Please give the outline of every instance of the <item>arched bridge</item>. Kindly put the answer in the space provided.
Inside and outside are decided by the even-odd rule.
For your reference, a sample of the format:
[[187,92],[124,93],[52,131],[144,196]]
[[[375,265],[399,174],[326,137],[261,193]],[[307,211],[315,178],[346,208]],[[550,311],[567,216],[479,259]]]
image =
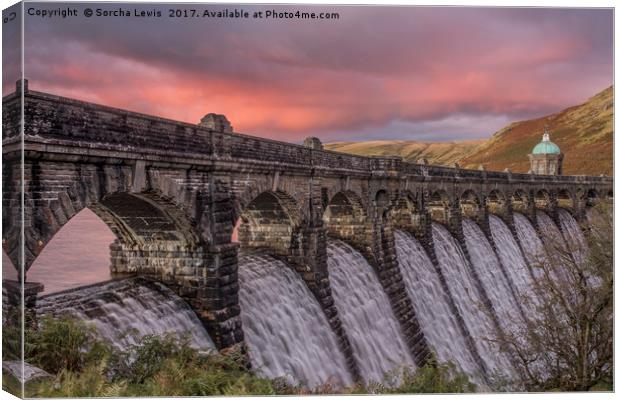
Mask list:
[[[533,219],[536,208],[545,209],[553,218],[561,206],[580,218],[589,204],[612,196],[613,179],[606,177],[578,176],[546,176],[471,170],[408,163],[394,157],[360,157],[235,133],[218,132],[207,128],[24,89],[25,122],[23,144],[20,135],[21,98],[17,92],[3,97],[3,211],[3,247],[16,266],[23,261],[26,271],[57,231],[78,212],[87,206],[100,216],[118,237],[111,247],[111,268],[113,273],[133,273],[162,281],[178,292],[194,308],[220,349],[243,343],[238,300],[237,258],[240,247],[262,248],[285,260],[298,271],[325,310],[345,352],[349,345],[332,300],[327,271],[326,239],[329,234],[351,243],[375,267],[417,362],[422,362],[429,353],[404,286],[395,255],[393,228],[407,229],[429,246],[431,220],[445,224],[458,239],[463,237],[461,221],[464,216],[475,219],[488,234],[488,213],[500,215],[514,231],[511,214],[515,209]],[[21,175],[23,145],[24,259],[20,261],[21,225]],[[238,226],[238,243],[232,240],[234,226]]]

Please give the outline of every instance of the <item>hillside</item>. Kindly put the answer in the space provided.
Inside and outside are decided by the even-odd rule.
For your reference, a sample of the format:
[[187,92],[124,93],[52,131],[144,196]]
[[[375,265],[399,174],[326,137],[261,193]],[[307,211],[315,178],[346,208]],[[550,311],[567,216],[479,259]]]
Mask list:
[[474,150],[485,142],[484,140],[459,141],[451,142],[428,142],[406,141],[392,141],[387,140],[383,141],[347,142],[340,142],[328,143],[324,145],[326,149],[347,153],[366,156],[384,156],[395,155],[403,157],[404,161],[415,162],[421,158],[427,158],[430,164],[445,165],[450,165],[461,160],[465,156],[471,154]]
[[495,133],[488,141],[463,159],[460,164],[464,167],[475,168],[482,164],[490,170],[502,170],[508,168],[515,172],[528,172],[529,166],[527,155],[541,139],[545,124],[547,124],[553,142],[557,144],[564,153],[564,175],[579,175],[583,174],[594,175],[603,174],[612,175],[613,153],[613,86],[604,90],[580,105],[568,108],[558,113],[532,120],[516,122]]

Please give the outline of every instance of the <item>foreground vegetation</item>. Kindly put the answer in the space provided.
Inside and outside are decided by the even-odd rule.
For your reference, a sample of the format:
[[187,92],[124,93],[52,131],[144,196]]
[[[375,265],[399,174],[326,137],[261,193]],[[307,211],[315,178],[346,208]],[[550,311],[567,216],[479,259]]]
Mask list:
[[537,278],[534,282],[533,297],[524,296],[521,301],[530,311],[524,324],[518,326],[511,332],[506,332],[494,339],[512,360],[521,377],[517,385],[521,391],[566,391],[613,390],[613,284],[613,223],[610,206],[601,203],[592,210],[591,220],[586,228],[590,233],[587,237],[587,248],[549,237],[545,238],[546,256],[532,266]]
[[[454,393],[474,391],[475,387],[450,364],[437,364],[412,371],[405,369],[386,376],[386,382],[347,388],[341,388],[329,383],[311,390],[299,385],[289,385],[284,378],[276,379],[261,378],[245,367],[245,357],[238,353],[223,355],[213,352],[202,352],[189,346],[187,341],[173,336],[145,336],[128,349],[121,351],[99,340],[94,330],[80,321],[69,318],[55,319],[47,318],[39,322],[39,328],[26,330],[25,360],[29,363],[50,373],[54,377],[33,382],[26,385],[25,396],[30,397],[88,397],[165,396],[262,395],[325,394],[330,393],[357,394],[369,393],[378,394],[401,393]],[[6,358],[19,359],[19,332],[8,327],[3,334],[3,343]],[[13,377],[3,373],[3,387],[8,391],[17,395],[21,394],[20,384]],[[399,385],[393,385],[399,375]]]

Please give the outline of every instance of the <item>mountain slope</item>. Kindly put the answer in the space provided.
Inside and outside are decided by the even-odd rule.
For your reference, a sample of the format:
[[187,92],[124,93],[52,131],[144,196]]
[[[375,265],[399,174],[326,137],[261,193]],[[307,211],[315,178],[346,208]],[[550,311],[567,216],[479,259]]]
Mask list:
[[461,160],[461,166],[469,168],[477,168],[481,163],[491,170],[503,170],[507,167],[514,172],[528,172],[529,168],[528,154],[541,139],[545,124],[547,124],[552,140],[558,145],[564,154],[564,175],[586,175],[612,174],[613,152],[613,86],[604,90],[580,105],[568,108],[558,113],[532,120],[516,122],[495,133],[488,141]]
[[461,160],[465,156],[471,154],[478,147],[484,143],[484,140],[459,141],[451,142],[428,142],[406,141],[392,141],[386,140],[384,141],[346,142],[340,142],[328,143],[324,145],[325,149],[365,156],[401,156],[405,160],[411,162],[416,162],[421,158],[427,158],[429,163],[439,165],[450,165]]

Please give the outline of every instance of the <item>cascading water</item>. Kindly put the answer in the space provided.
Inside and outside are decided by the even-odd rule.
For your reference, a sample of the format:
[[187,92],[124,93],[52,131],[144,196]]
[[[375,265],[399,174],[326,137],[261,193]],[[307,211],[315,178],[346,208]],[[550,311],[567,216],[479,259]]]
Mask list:
[[524,215],[518,213],[514,213],[514,220],[517,236],[525,254],[526,260],[532,268],[533,277],[539,278],[541,273],[542,273],[537,266],[545,262],[547,257],[543,243],[539,237],[534,227]]
[[353,382],[348,370],[345,358],[340,349],[335,335],[331,329],[323,311],[313,295],[296,272],[280,261],[266,255],[248,254],[239,258],[239,281],[240,285],[239,298],[244,334],[252,364],[260,375],[272,378],[285,376],[290,383],[304,383],[310,387],[330,382],[336,385],[349,385]]
[[367,382],[383,382],[384,375],[397,367],[406,365],[411,367],[415,366],[402,335],[399,324],[393,313],[388,299],[372,268],[361,254],[345,243],[338,240],[330,240],[327,247],[328,257],[328,269],[334,301],[358,362],[362,378]]
[[447,296],[442,287],[434,266],[421,245],[415,238],[402,231],[395,231],[395,241],[398,260],[409,295],[412,301],[422,330],[427,340],[434,350],[440,362],[453,361],[459,369],[467,374],[473,382],[479,384],[483,382],[482,373],[474,357],[471,352],[455,317],[451,310]]
[[505,269],[514,285],[517,292],[518,300],[524,306],[532,302],[536,303],[536,297],[533,290],[534,285],[531,273],[522,253],[508,226],[498,217],[494,215],[489,215],[489,223],[493,239],[501,261],[505,267]]
[[473,266],[476,270],[482,284],[498,316],[503,328],[508,331],[515,331],[514,324],[521,324],[523,321],[521,312],[510,283],[502,270],[502,267],[491,245],[480,227],[473,221],[469,219],[463,219],[463,230],[466,244]]
[[37,314],[42,315],[48,314],[53,316],[66,315],[72,316],[94,325],[100,335],[118,348],[125,349],[129,346],[136,343],[138,338],[147,335],[160,335],[171,333],[179,337],[186,337],[193,347],[201,349],[215,349],[213,343],[192,309],[188,306],[186,302],[162,284],[138,278],[129,278],[124,280],[112,281],[51,294],[40,297],[37,303]]
[[579,225],[577,222],[569,212],[563,209],[558,209],[559,220],[562,228],[562,233],[569,249],[576,262],[583,263],[588,250],[587,242]]
[[471,272],[471,268],[458,243],[446,228],[434,222],[432,228],[433,239],[435,250],[441,270],[453,295],[457,307],[465,322],[466,326],[473,338],[479,354],[491,372],[496,372],[506,374],[511,374],[512,369],[505,355],[493,344],[487,340],[497,337],[496,329],[477,288]]
[[557,282],[563,285],[562,281],[567,282],[571,280],[567,267],[573,262],[572,255],[560,230],[549,216],[542,211],[537,210],[536,215],[537,220],[545,247],[551,258],[547,260],[547,264],[555,277]]
[[550,217],[544,211],[537,210],[536,215],[537,220],[541,233],[542,237],[547,249],[554,252],[557,251],[561,251],[566,249],[566,244],[563,237],[562,233]]

